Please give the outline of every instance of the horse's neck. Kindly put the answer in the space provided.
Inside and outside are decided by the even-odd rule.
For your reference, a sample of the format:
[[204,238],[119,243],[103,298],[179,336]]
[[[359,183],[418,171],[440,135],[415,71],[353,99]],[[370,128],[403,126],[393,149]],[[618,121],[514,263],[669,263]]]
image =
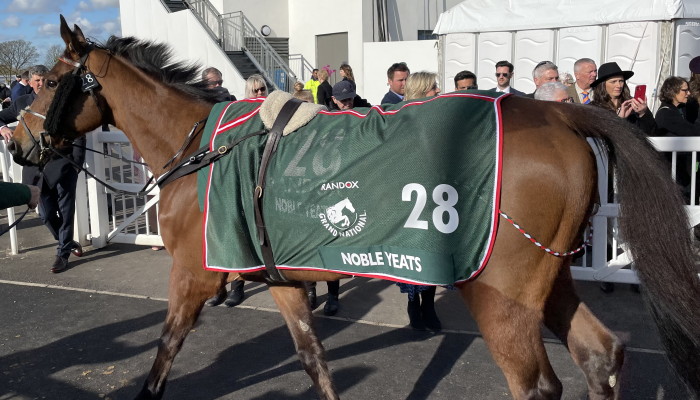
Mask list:
[[[194,123],[206,117],[211,109],[211,105],[187,98],[185,94],[161,82],[155,81],[130,65],[123,64],[119,65],[128,71],[121,71],[133,78],[126,82],[115,79],[115,85],[107,91],[107,84],[103,90],[112,110],[115,125],[125,133],[132,144],[139,152],[154,174],[159,175],[165,171],[164,165],[172,158],[183,144]],[[197,148],[199,143],[195,138],[192,148]]]

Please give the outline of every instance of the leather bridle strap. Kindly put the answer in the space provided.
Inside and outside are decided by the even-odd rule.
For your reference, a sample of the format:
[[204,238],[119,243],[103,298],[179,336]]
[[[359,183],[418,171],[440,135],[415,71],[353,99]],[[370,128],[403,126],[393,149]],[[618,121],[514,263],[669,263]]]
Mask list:
[[263,195],[265,186],[265,182],[266,170],[283,134],[283,130],[296,111],[302,103],[302,101],[294,98],[284,104],[271,129],[268,134],[267,142],[262,154],[258,174],[257,185],[254,191],[254,208],[255,220],[258,232],[258,238],[267,273],[266,281],[269,283],[287,283],[289,282],[276,267],[269,237],[265,226],[262,208]]

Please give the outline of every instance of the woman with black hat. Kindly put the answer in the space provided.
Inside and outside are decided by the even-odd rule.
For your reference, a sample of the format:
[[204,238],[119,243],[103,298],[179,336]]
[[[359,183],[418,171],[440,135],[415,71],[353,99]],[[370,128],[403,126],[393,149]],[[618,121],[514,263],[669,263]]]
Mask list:
[[634,75],[634,71],[623,71],[616,62],[603,63],[598,70],[598,77],[591,85],[594,89],[594,95],[592,104],[609,110],[626,119],[637,126],[648,135],[653,134],[655,127],[655,122],[653,117],[647,106],[646,100],[633,99],[626,83],[627,80]]

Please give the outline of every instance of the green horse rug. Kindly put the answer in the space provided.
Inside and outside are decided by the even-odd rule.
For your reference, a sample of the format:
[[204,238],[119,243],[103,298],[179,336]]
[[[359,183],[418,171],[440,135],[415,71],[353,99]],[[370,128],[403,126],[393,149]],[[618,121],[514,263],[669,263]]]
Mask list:
[[[478,91],[453,93],[414,101],[335,112],[322,111],[302,127],[282,137],[267,169],[265,193],[261,202],[266,226],[278,270],[323,270],[414,284],[441,285],[452,284],[476,278],[488,262],[497,233],[502,152],[501,97],[495,92]],[[253,210],[255,186],[266,134],[245,139],[225,157],[198,172],[199,202],[204,213],[203,234],[204,241],[203,264],[207,270],[243,273],[264,270]],[[262,98],[216,104],[207,122],[201,143],[215,149],[236,139],[265,128],[260,116]]]

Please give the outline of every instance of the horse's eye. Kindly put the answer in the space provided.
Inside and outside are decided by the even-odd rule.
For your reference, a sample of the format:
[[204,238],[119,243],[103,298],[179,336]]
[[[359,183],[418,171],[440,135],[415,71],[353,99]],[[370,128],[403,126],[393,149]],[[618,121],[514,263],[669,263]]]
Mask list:
[[52,88],[56,88],[58,86],[58,82],[54,80],[47,80],[46,85],[47,87]]

